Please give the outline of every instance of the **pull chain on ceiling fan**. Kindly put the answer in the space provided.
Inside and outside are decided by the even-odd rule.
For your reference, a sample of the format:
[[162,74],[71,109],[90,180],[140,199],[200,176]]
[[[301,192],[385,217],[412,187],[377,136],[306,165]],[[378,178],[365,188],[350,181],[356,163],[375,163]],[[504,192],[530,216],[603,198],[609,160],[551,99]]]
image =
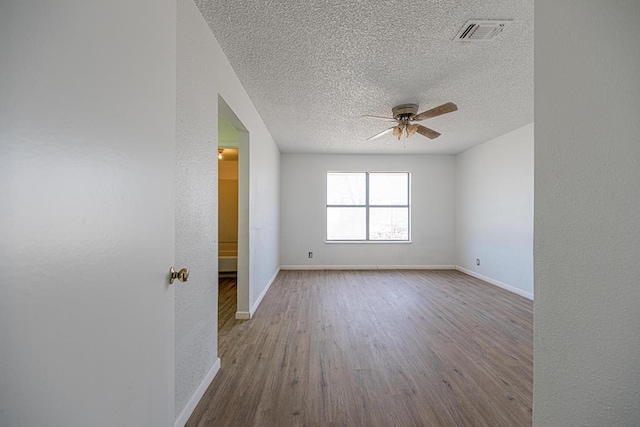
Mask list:
[[434,139],[441,135],[436,131],[419,124],[413,124],[412,121],[421,121],[425,119],[432,118],[458,110],[456,104],[449,102],[418,114],[418,104],[404,104],[396,106],[392,110],[393,117],[386,117],[367,115],[361,117],[380,119],[397,122],[397,125],[383,131],[367,139],[372,140],[387,134],[392,133],[399,141],[403,134],[408,138],[418,133],[430,139]]

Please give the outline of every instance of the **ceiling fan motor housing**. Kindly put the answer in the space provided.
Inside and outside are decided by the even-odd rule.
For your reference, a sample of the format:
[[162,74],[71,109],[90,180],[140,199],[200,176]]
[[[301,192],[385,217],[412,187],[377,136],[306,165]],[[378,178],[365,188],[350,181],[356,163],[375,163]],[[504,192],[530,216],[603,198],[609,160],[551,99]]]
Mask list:
[[394,119],[399,120],[409,120],[417,114],[419,108],[417,104],[402,104],[393,108],[392,111]]

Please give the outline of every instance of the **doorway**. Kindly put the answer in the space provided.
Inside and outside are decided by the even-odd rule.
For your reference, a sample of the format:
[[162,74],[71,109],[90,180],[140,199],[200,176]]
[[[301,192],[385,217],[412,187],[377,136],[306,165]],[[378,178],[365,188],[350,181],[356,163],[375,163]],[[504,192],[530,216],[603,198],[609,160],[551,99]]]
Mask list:
[[218,307],[219,329],[219,344],[225,338],[224,330],[234,325],[238,319],[248,319],[249,307],[249,132],[220,95],[218,101],[218,240],[219,302]]

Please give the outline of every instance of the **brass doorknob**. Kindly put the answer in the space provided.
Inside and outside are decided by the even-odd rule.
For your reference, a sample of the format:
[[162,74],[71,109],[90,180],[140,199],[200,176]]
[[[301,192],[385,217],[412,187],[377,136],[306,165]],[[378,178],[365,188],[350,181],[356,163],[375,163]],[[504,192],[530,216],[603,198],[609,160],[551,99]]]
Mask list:
[[179,279],[182,283],[187,281],[189,276],[189,272],[188,269],[184,268],[177,272],[175,271],[174,267],[170,267],[170,273],[169,284],[173,284],[175,279]]

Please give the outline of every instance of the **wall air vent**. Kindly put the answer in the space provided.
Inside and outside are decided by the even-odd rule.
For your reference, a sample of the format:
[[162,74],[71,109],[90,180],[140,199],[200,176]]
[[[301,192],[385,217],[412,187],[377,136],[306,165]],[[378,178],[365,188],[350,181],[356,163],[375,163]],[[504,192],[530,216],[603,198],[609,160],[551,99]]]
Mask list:
[[506,28],[509,24],[513,22],[512,20],[468,20],[463,26],[453,40],[468,41],[488,41],[492,40]]

